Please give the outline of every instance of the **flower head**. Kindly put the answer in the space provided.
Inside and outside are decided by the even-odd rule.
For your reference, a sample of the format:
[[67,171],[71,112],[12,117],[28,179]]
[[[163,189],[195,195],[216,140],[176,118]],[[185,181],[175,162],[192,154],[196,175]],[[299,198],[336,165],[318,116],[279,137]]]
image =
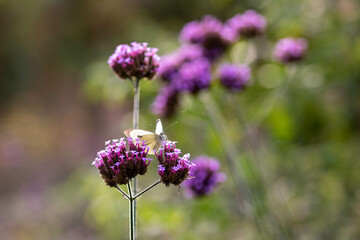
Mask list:
[[179,93],[176,89],[172,84],[169,85],[161,89],[154,102],[151,107],[151,111],[155,114],[166,118],[171,117],[176,111],[179,104]]
[[145,146],[144,143],[138,140],[134,141],[130,138],[126,139],[123,138],[119,139],[110,140],[105,143],[105,149],[97,153],[97,156],[93,162],[93,163],[98,169],[100,174],[104,181],[108,186],[113,187],[119,184],[127,184],[131,178],[135,177],[139,174],[143,176],[146,172],[151,159],[146,158],[148,151],[148,147]]
[[274,55],[278,60],[283,62],[285,63],[298,61],[302,59],[305,55],[308,47],[308,43],[306,39],[302,38],[284,38],[279,40],[275,47],[274,51]]
[[218,70],[218,74],[222,84],[227,88],[236,91],[238,91],[244,88],[248,82],[250,77],[250,69],[248,66],[244,65],[222,64]]
[[206,156],[199,156],[194,160],[195,166],[191,169],[190,174],[190,179],[182,184],[185,188],[185,194],[189,197],[198,197],[209,194],[213,192],[218,183],[226,181],[226,174],[219,172],[220,166],[217,160]]
[[253,10],[247,10],[242,14],[238,14],[236,15],[232,18],[228,20],[227,25],[235,31],[239,36],[244,37],[250,38],[261,34],[264,32],[266,25],[266,19],[255,11]]
[[186,154],[181,157],[180,158],[181,150],[176,148],[175,142],[167,141],[163,143],[162,149],[161,147],[156,154],[159,162],[158,173],[161,177],[161,181],[167,186],[171,185],[169,184],[180,185],[184,181],[188,179],[189,174],[189,170],[195,165],[189,161],[190,154]]
[[234,39],[234,34],[232,30],[226,26],[223,25],[222,22],[213,16],[209,15],[205,15],[200,21],[193,21],[186,24],[183,28],[180,34],[180,38],[182,41],[194,44],[200,44],[205,50],[204,54],[212,60],[214,60],[223,53],[223,52],[229,45]]
[[196,45],[182,45],[181,47],[174,52],[170,54],[163,56],[160,62],[160,66],[159,69],[158,74],[164,81],[169,83],[170,82],[175,78],[178,71],[182,63],[193,60],[199,58],[203,57],[203,49],[200,47]]
[[205,58],[201,58],[192,61],[186,62],[182,64],[174,81],[176,88],[180,91],[196,93],[200,90],[205,89],[209,87],[211,83],[211,64]]
[[147,47],[147,43],[141,43],[133,42],[130,46],[126,44],[118,45],[114,53],[109,57],[108,62],[109,65],[119,77],[124,79],[133,78],[141,79],[144,78],[152,79],[158,70],[160,57],[156,54],[159,49]]

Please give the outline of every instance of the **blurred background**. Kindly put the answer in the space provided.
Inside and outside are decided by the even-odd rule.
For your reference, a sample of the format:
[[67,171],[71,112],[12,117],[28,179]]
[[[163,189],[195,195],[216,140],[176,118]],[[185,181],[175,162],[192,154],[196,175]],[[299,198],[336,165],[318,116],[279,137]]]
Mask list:
[[[203,104],[199,98],[188,96],[183,99],[181,108],[173,118],[162,121],[165,127],[176,121],[166,132],[170,139],[178,141],[178,147],[194,156],[207,155],[219,159],[222,171],[228,174],[228,179],[212,195],[198,199],[187,199],[177,187],[158,186],[139,200],[138,239],[360,239],[360,94],[360,3],[355,0],[248,0],[240,1],[226,0],[194,1],[153,0],[119,1],[109,0],[22,0],[12,1],[0,0],[0,213],[0,239],[128,239],[128,204],[118,192],[105,186],[96,169],[91,164],[97,152],[102,149],[106,140],[123,137],[123,130],[131,127],[133,91],[129,82],[118,80],[106,62],[117,45],[134,41],[148,42],[150,46],[159,48],[160,55],[173,51],[179,46],[178,33],[186,22],[211,14],[224,21],[229,18],[248,9],[255,9],[265,16],[268,22],[265,39],[271,45],[261,54],[270,59],[272,46],[279,38],[291,36],[308,38],[310,50],[304,62],[291,68],[270,62],[255,69],[252,74],[252,84],[246,90],[230,97],[231,104],[222,102],[225,93],[215,86],[211,91],[222,113],[225,124],[231,131],[231,139],[238,148],[240,155],[236,164],[240,180],[250,191],[251,198],[246,199],[251,215],[239,212],[236,186],[225,161],[221,135],[222,128],[211,123]],[[148,110],[162,84],[158,80],[141,82],[140,128],[154,130],[156,117]],[[157,179],[155,160],[150,166],[149,173],[139,178],[141,189]],[[291,83],[283,87],[289,78],[291,72]]]

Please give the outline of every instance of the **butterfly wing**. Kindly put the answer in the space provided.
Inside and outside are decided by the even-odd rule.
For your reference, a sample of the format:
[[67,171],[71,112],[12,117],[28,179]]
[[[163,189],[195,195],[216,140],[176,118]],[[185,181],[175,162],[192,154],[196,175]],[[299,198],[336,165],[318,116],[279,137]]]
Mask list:
[[149,147],[149,151],[148,154],[150,154],[154,155],[156,151],[160,146],[161,145],[161,141],[159,141],[159,136],[155,134],[150,134],[148,135],[142,135],[140,139],[145,142],[146,146]]
[[153,155],[155,154],[154,150],[156,151],[157,148],[160,147],[161,143],[160,139],[158,135],[149,131],[138,129],[128,129],[124,131],[124,133],[126,136],[131,138],[135,140],[135,139],[139,139],[142,141],[144,141],[146,146],[149,147],[149,151],[148,154],[152,154]]
[[140,139],[141,136],[146,135],[155,134],[152,132],[140,129],[128,129],[124,131],[124,134],[128,137],[130,137],[134,139]]
[[156,123],[156,127],[155,132],[157,135],[161,135],[159,134],[163,133],[163,127],[160,119],[157,119]]

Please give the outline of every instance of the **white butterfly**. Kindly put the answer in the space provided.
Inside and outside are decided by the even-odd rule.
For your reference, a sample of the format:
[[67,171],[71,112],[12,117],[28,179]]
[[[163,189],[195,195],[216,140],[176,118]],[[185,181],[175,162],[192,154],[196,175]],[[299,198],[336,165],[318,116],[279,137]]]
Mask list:
[[140,140],[145,142],[146,146],[150,148],[148,154],[155,154],[156,150],[161,146],[163,141],[167,141],[167,137],[164,133],[163,131],[163,127],[160,119],[157,119],[155,133],[149,131],[138,129],[128,129],[123,132],[126,136],[131,138],[135,140],[136,139],[140,139]]

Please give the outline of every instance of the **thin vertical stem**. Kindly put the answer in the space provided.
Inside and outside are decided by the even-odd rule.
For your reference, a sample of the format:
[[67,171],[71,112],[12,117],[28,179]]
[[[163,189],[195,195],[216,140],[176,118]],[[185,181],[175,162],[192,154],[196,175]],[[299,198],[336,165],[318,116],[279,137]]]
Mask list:
[[133,128],[136,129],[138,128],[139,122],[139,115],[140,97],[140,86],[139,88],[140,79],[136,79],[134,85],[134,97],[133,114]]
[[[265,193],[265,197],[268,197],[269,203],[270,205],[275,206],[275,201],[270,192],[269,189],[271,189],[269,182],[271,181],[269,176],[270,168],[266,166],[267,161],[267,154],[263,154],[262,146],[260,146],[256,142],[252,134],[250,134],[250,126],[248,125],[248,121],[244,110],[245,106],[242,102],[235,98],[235,96],[229,93],[226,97],[229,104],[235,104],[239,107],[236,108],[237,118],[239,121],[241,132],[243,132],[244,136],[247,136],[246,141],[244,141],[252,156],[252,162],[254,162],[255,167],[258,172],[260,178],[264,193]],[[283,235],[277,236],[278,239],[290,239],[290,234],[286,228],[284,223],[279,215],[275,212],[269,212],[273,217],[274,220],[279,223],[282,232],[278,233]],[[281,199],[282,196],[280,191],[277,192]],[[266,171],[263,169],[267,169]]]
[[[136,79],[134,85],[134,96],[133,115],[133,129],[135,129],[139,128],[139,117],[140,97],[140,79]],[[136,236],[136,234],[137,206],[137,202],[136,200],[132,200],[134,201],[133,205],[134,219],[134,240]],[[137,193],[137,188],[138,184],[137,181],[137,177],[135,177],[133,181],[133,189],[134,197]]]
[[[265,238],[263,228],[255,215],[254,210],[250,208],[244,202],[244,198],[254,201],[251,190],[246,186],[242,182],[239,175],[242,175],[245,179],[245,176],[241,168],[239,169],[236,165],[235,161],[239,158],[238,152],[231,140],[231,137],[225,122],[223,118],[221,117],[221,113],[215,101],[212,97],[210,93],[207,92],[200,95],[200,99],[201,99],[208,114],[214,126],[214,129],[218,131],[217,133],[222,143],[225,150],[225,157],[226,163],[232,178],[234,182],[236,192],[239,196],[240,209],[243,214],[248,218],[253,219],[255,225],[261,236],[261,240]],[[241,190],[242,188],[246,192],[246,197]]]
[[135,240],[134,218],[134,204],[133,206],[134,201],[131,187],[130,182],[126,185],[128,186],[129,200],[129,239],[131,240]]
[[224,122],[220,117],[220,113],[218,108],[217,108],[216,104],[212,98],[209,93],[204,93],[199,96],[214,126],[214,129],[218,131],[217,134],[220,139],[225,150],[225,161],[228,166],[229,171],[234,181],[235,186],[238,191],[235,191],[240,194],[239,198],[241,202],[240,207],[242,212],[246,215],[246,211],[245,204],[243,201],[244,198],[243,193],[238,192],[242,189],[245,189],[245,186],[241,182],[238,172],[236,171],[237,167],[235,163],[235,160],[238,156],[237,152],[232,143]]
[[291,68],[291,67],[285,70],[289,71],[288,72],[288,78],[285,83],[282,83],[282,85],[278,87],[274,90],[273,91],[269,97],[266,97],[262,105],[259,109],[261,110],[255,114],[254,121],[260,124],[268,117],[274,108],[279,103],[281,99],[286,93],[288,89],[296,74],[296,69],[295,67]]

